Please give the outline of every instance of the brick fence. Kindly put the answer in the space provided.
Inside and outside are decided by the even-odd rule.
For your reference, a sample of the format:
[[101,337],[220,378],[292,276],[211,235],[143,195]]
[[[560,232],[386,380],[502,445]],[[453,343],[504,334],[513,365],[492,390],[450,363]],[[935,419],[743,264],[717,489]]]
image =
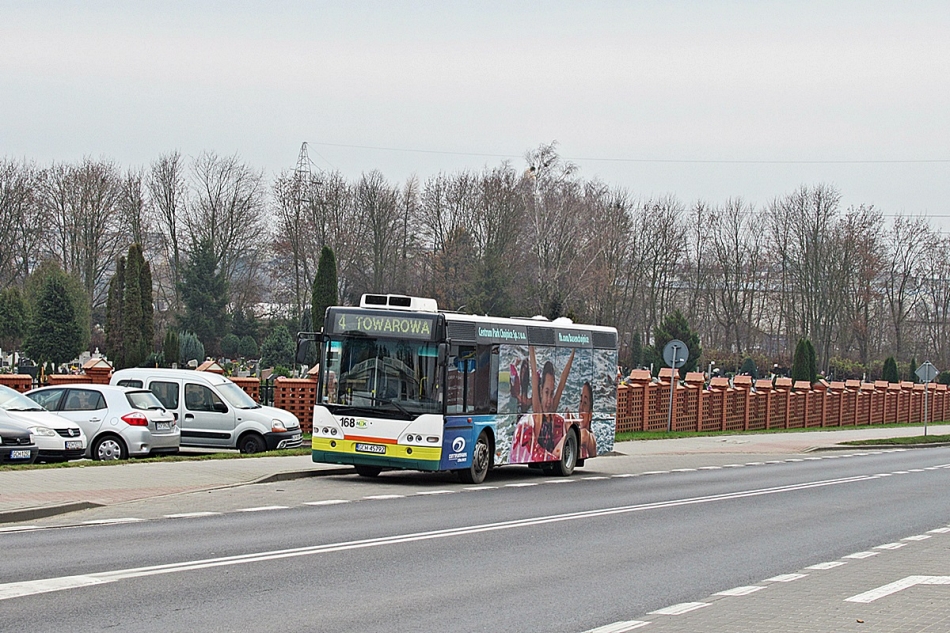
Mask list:
[[[683,384],[677,386],[673,404],[672,431],[733,431],[800,428],[813,428],[901,423],[918,424],[924,421],[924,385],[907,382],[896,383],[848,381],[844,382],[792,383],[791,379],[757,380],[744,376],[734,377],[732,386],[727,378],[715,378],[705,389],[703,373],[687,373]],[[648,371],[633,371],[627,383],[618,388],[617,432],[644,431],[666,431],[670,406],[670,383],[671,369],[662,370],[659,382],[652,382]],[[930,422],[947,420],[950,416],[950,392],[947,385],[930,383],[926,416]]]
[[[672,425],[673,431],[732,431],[872,425],[888,423],[921,424],[924,420],[924,385],[909,382],[893,383],[882,382],[864,383],[854,380],[844,382],[792,383],[791,379],[755,380],[746,376],[735,377],[731,385],[727,378],[714,378],[706,389],[703,373],[687,373],[684,382],[676,388]],[[618,387],[617,432],[644,431],[666,431],[668,423],[671,369],[662,369],[658,383],[652,380],[647,370],[634,371],[626,383]],[[303,432],[311,432],[313,408],[316,400],[316,382],[315,378],[293,379],[279,377],[274,382],[274,406],[297,415]],[[950,392],[947,385],[930,383],[929,388],[927,417],[930,422],[950,420]],[[49,375],[50,384],[95,383],[107,385],[110,373],[89,369],[87,375]],[[24,393],[32,387],[31,376],[0,373],[0,383]],[[260,401],[260,383],[257,378],[230,378],[256,401]]]

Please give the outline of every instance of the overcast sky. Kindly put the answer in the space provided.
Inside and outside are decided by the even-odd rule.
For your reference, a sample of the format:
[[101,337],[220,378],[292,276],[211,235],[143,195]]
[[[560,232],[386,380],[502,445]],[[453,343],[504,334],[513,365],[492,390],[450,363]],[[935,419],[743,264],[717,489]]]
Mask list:
[[692,2],[275,2],[0,2],[0,157],[48,162],[106,157],[124,166],[145,166],[164,152],[236,154],[271,175],[294,166],[302,140],[309,142],[311,160],[321,169],[338,169],[350,178],[376,168],[391,180],[497,165],[506,158],[521,169],[525,150],[556,140],[561,154],[579,164],[582,175],[628,189],[636,197],[672,193],[688,204],[700,198],[716,205],[735,195],[760,205],[803,184],[831,183],[841,191],[845,205],[873,204],[888,214],[929,215],[940,228],[950,229],[950,2],[731,2],[712,0]]

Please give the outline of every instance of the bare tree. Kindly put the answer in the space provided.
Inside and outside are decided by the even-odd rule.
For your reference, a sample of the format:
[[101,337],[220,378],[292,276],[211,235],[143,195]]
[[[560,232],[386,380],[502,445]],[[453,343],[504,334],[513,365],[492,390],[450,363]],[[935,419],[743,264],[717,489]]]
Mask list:
[[933,240],[931,230],[927,222],[922,218],[897,217],[887,237],[886,251],[882,279],[883,287],[894,337],[894,356],[901,360],[906,349],[905,329],[908,318],[914,310],[920,297],[921,265],[923,256],[927,251],[928,244]]
[[30,221],[36,212],[36,184],[37,175],[36,170],[31,164],[0,160],[0,244],[7,245],[0,250],[0,286],[18,285],[23,283],[35,264],[36,253],[35,249],[40,233],[40,222]]
[[127,228],[131,242],[139,244],[144,250],[152,246],[150,237],[151,229],[151,219],[148,207],[148,195],[144,170],[140,169],[129,169],[121,181],[118,203],[120,218]]
[[237,156],[219,157],[215,153],[205,152],[195,159],[192,169],[194,196],[185,216],[185,223],[189,236],[189,249],[203,242],[210,244],[217,266],[223,270],[231,288],[231,302],[240,309],[252,303],[261,290],[258,274],[270,231],[265,218],[265,190],[262,173],[241,162]]
[[169,306],[174,314],[179,314],[182,308],[180,288],[183,259],[182,233],[184,225],[184,216],[187,208],[188,192],[184,162],[178,151],[160,156],[151,166],[147,180],[147,186],[151,199],[152,222],[157,230],[163,255],[162,262],[153,261],[157,292],[165,306]]

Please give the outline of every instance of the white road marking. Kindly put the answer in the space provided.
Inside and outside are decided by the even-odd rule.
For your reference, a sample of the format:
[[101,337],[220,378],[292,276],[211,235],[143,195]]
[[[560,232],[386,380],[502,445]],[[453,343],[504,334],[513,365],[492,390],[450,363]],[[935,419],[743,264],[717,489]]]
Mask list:
[[628,478],[637,477],[641,475],[639,474],[627,473],[622,473],[624,474],[620,474],[612,475],[613,478]]
[[771,460],[764,463],[769,464],[780,464],[785,463],[781,460]]
[[896,471],[891,474],[896,475],[909,474],[909,471]]
[[806,567],[805,569],[814,570],[826,570],[835,568],[847,564],[843,561],[832,561],[828,562],[821,563]]
[[646,471],[640,474],[645,475],[654,475],[669,474],[670,471],[666,470],[662,470],[664,471]]
[[517,488],[522,487],[528,487],[540,485],[536,482],[525,482],[523,483],[516,483],[506,484],[505,487],[513,487]]
[[823,459],[822,457],[808,457],[804,458],[804,461],[817,461]]
[[785,460],[788,462],[803,462],[804,460],[805,459],[797,458],[792,458]]
[[697,469],[693,468],[680,468],[676,469],[672,469],[671,472],[696,472]]
[[884,478],[894,476],[890,473],[881,473],[874,476],[877,478]]
[[705,467],[700,467],[699,470],[718,470],[723,468],[720,466],[707,466]]
[[288,506],[273,505],[275,506],[266,506],[247,508],[239,509],[235,512],[258,512],[284,509],[288,509]]
[[325,506],[341,504],[349,503],[349,500],[339,499],[331,499],[327,500],[310,502],[304,502],[304,505],[313,506]]
[[380,495],[374,495],[362,497],[365,499],[368,500],[384,500],[404,498],[406,495],[390,494],[384,494]]
[[765,586],[757,585],[751,586],[742,586],[717,593],[713,595],[730,596],[744,596],[766,588]]
[[879,554],[879,552],[867,551],[859,552],[844,556],[842,558],[851,559],[865,559]]
[[86,525],[98,525],[117,524],[139,522],[143,521],[145,519],[129,517],[122,518],[104,519],[83,521],[82,523]]
[[709,603],[699,602],[688,602],[674,605],[654,611],[649,612],[650,615],[681,615],[710,605]]
[[164,515],[165,518],[169,518],[173,519],[178,518],[193,518],[211,516],[219,515],[222,513],[216,512],[212,512],[201,512],[181,513]]
[[[577,480],[565,478],[560,478],[558,479],[549,479],[542,482],[545,484],[557,484],[572,483]],[[607,477],[599,477],[599,479],[607,479]],[[589,477],[584,479],[590,479]]]
[[902,541],[921,541],[926,540],[932,538],[932,536],[927,534],[920,534],[922,535],[917,535],[903,538]]
[[766,462],[758,461],[756,462],[749,462],[744,465],[749,466],[753,466],[764,465],[765,463]]
[[722,466],[724,467],[722,468],[739,468],[744,467],[744,464],[727,464]]
[[941,534],[950,533],[950,527],[940,527],[942,528],[938,528],[931,530],[929,530],[928,533],[932,533]]
[[848,598],[844,601],[859,603],[869,603],[879,599],[918,585],[950,585],[950,576],[920,576],[914,575],[900,580],[860,594]]
[[451,494],[455,492],[454,490],[442,489],[432,490],[422,491],[415,493],[418,495],[432,495]]
[[585,631],[584,633],[625,633],[647,625],[651,622],[645,621],[633,620],[631,621],[622,621],[606,625]]
[[[501,522],[359,540],[296,548],[252,553],[226,557],[207,559],[73,576],[0,584],[0,600],[140,577],[182,572],[353,550],[500,531],[609,516],[763,496],[868,481],[869,476],[853,476],[844,478],[807,482],[783,486],[744,490],[700,497],[689,497],[650,503],[544,516]],[[385,498],[397,498],[403,495],[379,495]],[[706,606],[706,603],[684,603],[695,605]],[[867,556],[877,552],[865,552]],[[850,557],[866,557],[856,555]]]
[[586,477],[580,478],[585,481],[600,480],[605,480],[610,478],[606,476],[590,476]]
[[764,582],[783,582],[781,583],[791,582],[808,576],[808,574],[792,573],[775,576],[765,580]]
[[924,469],[917,468],[919,469],[911,469],[907,472],[916,473],[925,472]]
[[462,489],[470,491],[475,491],[494,490],[498,488],[497,486],[476,486],[474,487],[467,487]]
[[40,529],[39,526],[29,525],[25,525],[21,526],[0,527],[0,533],[4,533],[26,531]]
[[887,543],[874,547],[874,549],[889,550],[894,550],[899,549],[906,546],[908,543]]

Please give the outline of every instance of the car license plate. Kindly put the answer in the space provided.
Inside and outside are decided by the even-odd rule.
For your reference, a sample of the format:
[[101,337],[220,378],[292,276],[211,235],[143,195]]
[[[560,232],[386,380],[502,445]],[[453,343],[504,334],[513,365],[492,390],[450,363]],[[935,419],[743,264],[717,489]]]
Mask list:
[[67,441],[65,444],[65,450],[71,450],[82,449],[82,441]]
[[299,434],[295,434],[291,437],[291,441],[296,441],[300,440],[302,436],[298,433]]
[[170,430],[171,426],[170,427],[171,422],[156,422],[156,430],[159,431],[165,431]]
[[385,454],[386,450],[386,445],[381,445],[369,444],[357,443],[354,448],[358,452],[372,453],[379,454]]
[[12,450],[10,454],[10,459],[29,459],[31,456],[31,450]]

